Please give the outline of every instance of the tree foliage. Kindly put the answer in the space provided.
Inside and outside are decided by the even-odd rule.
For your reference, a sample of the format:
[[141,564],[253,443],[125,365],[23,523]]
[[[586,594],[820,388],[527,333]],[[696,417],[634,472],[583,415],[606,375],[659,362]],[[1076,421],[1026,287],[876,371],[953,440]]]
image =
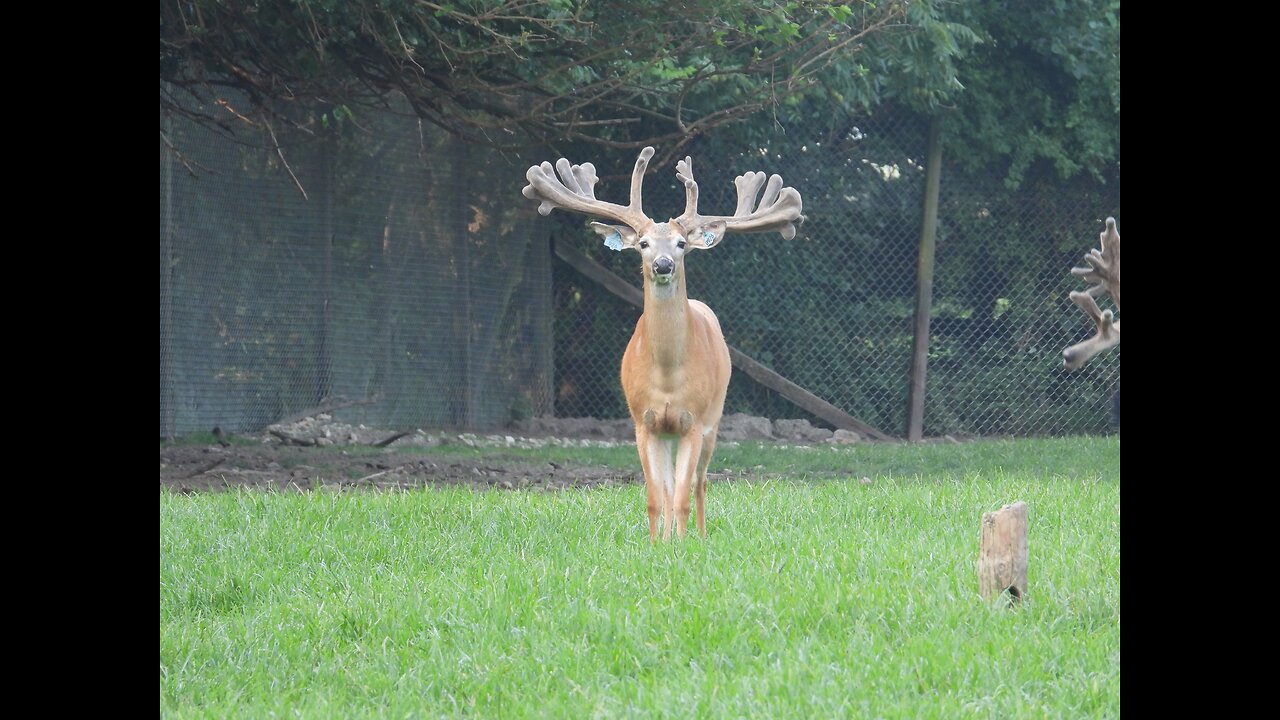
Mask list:
[[[875,105],[892,77],[919,71],[919,84],[941,95],[956,85],[948,59],[961,48],[949,25],[937,19],[933,0],[837,2],[822,0],[689,0],[679,3],[648,0],[620,3],[561,0],[261,0],[255,2],[165,1],[160,4],[160,107],[224,124],[279,120],[284,108],[318,100],[341,116],[364,106],[385,107],[389,93],[402,94],[419,116],[471,141],[506,146],[535,142],[587,142],[621,149],[659,144],[670,159],[697,136],[762,112],[777,112],[814,95],[850,107]],[[218,101],[229,88],[242,91],[252,100],[252,107],[230,107]],[[192,95],[204,109],[193,112]],[[932,60],[921,64],[922,47]]]
[[1053,0],[1035,3],[1010,3],[985,0],[946,5],[947,20],[975,30],[981,39],[958,64],[958,76],[965,89],[937,104],[954,108],[943,127],[948,159],[968,169],[1003,172],[1007,186],[1018,187],[1035,172],[1051,172],[1063,180],[1082,173],[1103,181],[1118,173],[1120,148],[1120,0]]

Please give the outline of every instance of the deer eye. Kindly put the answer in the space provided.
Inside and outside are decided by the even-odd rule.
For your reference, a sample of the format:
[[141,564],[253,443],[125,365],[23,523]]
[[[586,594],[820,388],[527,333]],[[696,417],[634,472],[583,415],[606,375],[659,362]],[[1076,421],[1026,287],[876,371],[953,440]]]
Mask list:
[[686,245],[686,241],[682,240],[681,240],[677,242],[677,248],[682,250],[685,249]]
[[649,246],[649,242],[646,240],[641,240],[639,243],[639,247],[642,249],[647,249]]

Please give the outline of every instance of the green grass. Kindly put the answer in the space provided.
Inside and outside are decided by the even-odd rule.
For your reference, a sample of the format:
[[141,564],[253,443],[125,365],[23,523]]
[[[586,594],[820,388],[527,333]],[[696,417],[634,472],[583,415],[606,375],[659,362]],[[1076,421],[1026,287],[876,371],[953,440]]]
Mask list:
[[[1076,439],[943,445],[766,451],[747,446],[724,451],[724,462],[826,473],[840,457],[851,479],[804,482],[797,479],[712,484],[708,500],[709,538],[649,546],[642,487],[554,492],[476,492],[460,488],[409,492],[226,493],[185,496],[160,492],[160,703],[162,717],[295,717],[899,717],[903,718],[1119,716],[1120,708],[1120,503],[1118,438]],[[1030,505],[1030,595],[1017,610],[988,606],[975,593],[980,514],[1020,498]],[[577,455],[611,463],[613,449]]]

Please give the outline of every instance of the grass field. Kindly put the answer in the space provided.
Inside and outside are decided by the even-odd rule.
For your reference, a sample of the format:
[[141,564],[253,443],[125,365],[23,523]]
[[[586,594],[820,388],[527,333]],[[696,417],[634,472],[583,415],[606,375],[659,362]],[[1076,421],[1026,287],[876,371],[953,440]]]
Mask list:
[[[1107,717],[1120,715],[1120,447],[1118,438],[1073,438],[918,446],[859,445],[847,450],[743,447],[723,449],[712,469],[763,466],[785,477],[763,482],[714,482],[708,495],[708,538],[650,546],[641,486],[556,492],[475,491],[464,488],[403,492],[222,493],[160,496],[160,708],[163,717],[693,717],[808,718]],[[976,565],[980,514],[1018,499],[1029,504],[1031,561],[1028,598],[1017,610],[988,606],[977,596]],[[527,456],[632,466],[633,448],[527,451]],[[847,479],[808,481],[807,475],[848,471]]]

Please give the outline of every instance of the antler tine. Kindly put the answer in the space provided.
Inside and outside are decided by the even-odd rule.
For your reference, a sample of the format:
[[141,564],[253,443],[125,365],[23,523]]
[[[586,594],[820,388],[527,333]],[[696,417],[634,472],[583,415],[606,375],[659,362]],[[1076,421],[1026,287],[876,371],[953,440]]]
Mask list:
[[1120,309],[1120,238],[1114,217],[1107,217],[1106,222],[1106,230],[1100,234],[1101,255],[1107,260],[1107,272],[1105,285],[1117,308]]
[[[716,221],[725,221],[728,231],[741,232],[764,232],[777,231],[787,240],[792,239],[796,232],[796,222],[803,222],[801,195],[794,188],[784,187],[781,177],[775,174],[767,179],[764,173],[750,171],[736,178],[734,182],[737,189],[737,207],[733,216],[704,216],[697,211],[698,189],[692,173],[691,158],[686,158],[677,164],[677,178],[686,185],[686,211],[677,221],[688,229]],[[763,186],[765,191],[757,204],[756,198]]]
[[697,209],[699,190],[693,174],[691,157],[687,156],[683,160],[677,161],[677,180],[684,184],[686,191],[686,208],[680,219],[698,217]]
[[619,221],[640,232],[651,220],[643,213],[641,193],[644,173],[654,152],[653,147],[646,147],[640,154],[633,172],[629,206],[624,206],[599,200],[594,197],[594,186],[599,181],[593,164],[572,165],[566,158],[559,159],[554,167],[548,161],[530,168],[525,175],[530,184],[521,189],[523,196],[540,201],[538,210],[541,215],[548,215],[553,209],[560,208],[591,216]]
[[645,218],[642,208],[642,188],[644,175],[649,161],[655,153],[653,146],[646,146],[639,155],[634,166],[630,190],[629,209]]
[[1111,296],[1117,307],[1120,308],[1120,238],[1114,218],[1108,217],[1106,221],[1106,230],[1100,234],[1101,249],[1091,249],[1084,258],[1089,267],[1076,267],[1071,269],[1072,274],[1093,285],[1089,290],[1092,296],[1096,297],[1104,291]]
[[1082,309],[1094,324],[1096,331],[1093,336],[1063,350],[1064,363],[1067,370],[1075,370],[1082,366],[1095,355],[1120,343],[1120,321],[1114,319],[1114,315],[1111,310],[1101,310],[1093,298],[1101,294],[1100,285],[1083,292],[1073,291],[1069,296],[1073,303]]

